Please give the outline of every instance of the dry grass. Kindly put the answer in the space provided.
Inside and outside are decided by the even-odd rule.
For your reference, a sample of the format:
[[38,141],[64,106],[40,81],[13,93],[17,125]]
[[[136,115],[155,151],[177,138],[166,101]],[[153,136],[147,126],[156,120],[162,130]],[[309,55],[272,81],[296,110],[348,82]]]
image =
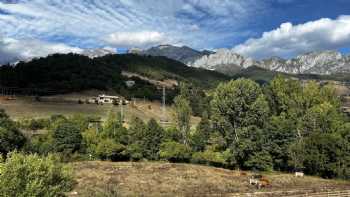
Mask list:
[[[46,118],[52,115],[61,114],[66,116],[70,116],[76,114],[81,114],[101,117],[102,119],[106,119],[111,110],[119,114],[121,110],[119,106],[115,106],[111,104],[100,105],[92,104],[78,104],[78,100],[84,100],[90,98],[99,94],[101,92],[89,91],[90,92],[67,94],[69,95],[58,95],[51,97],[46,97],[45,100],[64,100],[70,102],[38,102],[32,97],[16,97],[16,100],[9,101],[4,99],[0,99],[0,108],[5,109],[6,113],[10,115],[11,118],[16,120],[20,119],[41,118]],[[142,100],[138,100],[133,105],[123,106],[123,113],[127,122],[131,120],[134,117],[138,117],[146,121],[153,118],[159,121],[162,117],[162,113],[161,104],[158,102],[151,102]],[[173,111],[171,107],[167,107],[166,115],[170,121],[172,118]],[[200,118],[193,117],[192,122],[194,126],[199,122]]]
[[234,171],[218,168],[197,165],[164,163],[159,162],[151,163],[139,162],[141,163],[123,162],[114,163],[110,162],[97,162],[83,162],[73,163],[77,184],[73,192],[70,196],[93,196],[96,194],[105,192],[110,193],[117,190],[118,196],[234,196],[252,192],[262,192],[258,196],[285,196],[287,191],[294,191],[292,194],[302,193],[304,191],[323,191],[329,189],[343,189],[350,188],[350,183],[342,181],[334,181],[311,177],[296,178],[292,175],[286,174],[277,174],[273,173],[264,175],[271,181],[271,187],[258,191],[255,187],[248,185],[248,178],[251,174],[249,171],[246,176],[237,171]]

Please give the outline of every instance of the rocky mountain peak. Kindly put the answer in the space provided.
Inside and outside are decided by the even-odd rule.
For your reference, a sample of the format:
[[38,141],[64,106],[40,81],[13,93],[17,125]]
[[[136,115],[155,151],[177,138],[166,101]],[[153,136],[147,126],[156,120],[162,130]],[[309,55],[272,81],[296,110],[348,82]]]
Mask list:
[[154,47],[152,47],[146,50],[143,50],[140,54],[146,55],[157,56],[163,56],[185,63],[189,62],[193,62],[198,59],[207,54],[194,49],[193,49],[187,46],[175,46],[167,44],[165,45],[161,45]]
[[[216,53],[208,56],[204,56],[196,61],[188,64],[188,65],[196,67],[201,67],[213,70],[226,70],[224,71],[232,70],[236,71],[238,67],[239,68],[244,69],[253,66],[257,66],[269,70],[282,72],[296,74],[302,74],[306,73],[317,74],[327,74],[343,72],[350,72],[350,56],[347,57],[336,51],[330,51],[312,52],[303,54],[296,57],[288,60],[278,57],[273,57],[266,59],[258,61],[251,58],[247,58],[234,52],[234,51],[227,49],[219,49]],[[229,67],[236,67],[233,69]]]
[[89,56],[87,57],[94,59],[92,58],[100,57],[111,54],[115,54],[117,53],[115,49],[109,48],[100,48],[96,49],[88,49],[82,50],[84,51],[80,54],[84,55]]

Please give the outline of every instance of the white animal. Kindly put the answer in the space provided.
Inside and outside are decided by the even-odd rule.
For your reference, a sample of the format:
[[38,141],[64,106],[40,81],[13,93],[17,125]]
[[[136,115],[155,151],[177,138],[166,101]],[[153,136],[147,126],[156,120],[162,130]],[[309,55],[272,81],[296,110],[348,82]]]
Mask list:
[[295,177],[303,177],[304,175],[304,173],[302,172],[295,172]]
[[257,179],[250,178],[249,181],[250,185],[257,185],[259,182],[259,180]]

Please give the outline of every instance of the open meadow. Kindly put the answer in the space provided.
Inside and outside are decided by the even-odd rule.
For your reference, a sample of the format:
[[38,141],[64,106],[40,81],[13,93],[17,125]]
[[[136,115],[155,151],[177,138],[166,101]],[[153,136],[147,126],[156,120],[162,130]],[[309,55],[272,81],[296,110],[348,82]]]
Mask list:
[[[90,93],[84,93],[82,94],[77,94],[61,95],[46,97],[41,97],[42,101],[36,101],[34,97],[30,97],[20,96],[13,100],[0,99],[0,108],[5,110],[10,117],[15,120],[38,118],[47,118],[53,115],[59,115],[70,116],[80,114],[88,116],[99,117],[103,120],[105,120],[111,112],[118,113],[122,113],[126,122],[130,121],[132,118],[137,117],[145,121],[147,121],[152,118],[160,121],[163,117],[162,107],[160,102],[153,102],[141,99],[134,100],[127,105],[119,106],[121,105],[116,106],[112,104],[96,105],[98,104],[79,104],[79,100],[84,101],[87,99],[92,97]],[[167,120],[170,120],[174,114],[172,107],[166,106],[165,116]],[[197,117],[192,117],[191,121],[193,125],[197,125],[200,119]]]
[[274,172],[268,173],[263,173],[263,176],[270,181],[270,185],[263,189],[259,190],[254,186],[249,184],[249,178],[254,172],[237,171],[199,165],[168,163],[164,162],[112,162],[90,161],[88,162],[78,162],[72,163],[75,172],[74,176],[77,183],[69,196],[88,196],[114,194],[110,196],[283,196],[307,194],[311,194],[316,192],[339,191],[343,191],[350,190],[350,183],[345,181],[335,180],[328,180],[310,176],[300,177],[296,177],[292,174],[286,174]]

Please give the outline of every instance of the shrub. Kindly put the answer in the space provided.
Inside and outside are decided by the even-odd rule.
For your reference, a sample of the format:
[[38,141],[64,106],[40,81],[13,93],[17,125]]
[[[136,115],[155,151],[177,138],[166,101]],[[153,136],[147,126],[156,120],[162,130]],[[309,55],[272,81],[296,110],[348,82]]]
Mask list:
[[79,127],[72,123],[68,121],[62,121],[54,130],[53,135],[53,139],[56,151],[59,152],[65,152],[67,153],[71,152],[72,153],[80,149],[82,138]]
[[166,142],[161,144],[160,151],[160,157],[169,161],[174,162],[188,162],[191,156],[191,152],[190,148],[183,144],[182,144],[172,141],[168,142]]
[[216,152],[209,150],[207,150],[203,152],[197,152],[192,155],[192,162],[195,163],[203,164],[217,166],[225,166],[226,164],[226,162],[224,156],[221,152]]
[[14,122],[9,119],[9,118],[3,110],[0,110],[0,154],[6,154],[11,151],[22,148],[26,141],[26,139],[22,133],[18,130]]
[[7,161],[3,163],[0,178],[0,190],[3,196],[16,196],[20,197],[29,196],[45,196],[49,197],[54,196],[61,196],[72,188],[73,181],[71,175],[70,177],[71,172],[70,168],[60,163],[57,157],[50,155],[46,157],[41,157],[37,155],[25,155],[21,153],[13,152],[8,155]]
[[273,163],[271,155],[266,151],[262,151],[255,153],[249,157],[248,161],[245,162],[245,166],[251,169],[262,171],[268,171],[272,170],[273,166]]
[[143,157],[143,150],[141,145],[136,143],[134,143],[129,145],[128,145],[126,150],[125,153],[131,160],[136,161],[141,160]]
[[96,153],[101,159],[114,160],[119,160],[124,158],[124,155],[121,153],[125,150],[125,146],[121,144],[117,143],[111,139],[102,139],[99,143],[96,148]]
[[159,153],[160,145],[162,142],[164,134],[164,131],[162,127],[153,119],[151,119],[148,123],[147,125],[147,129],[145,131],[142,143],[143,153],[143,154],[146,158],[151,160],[155,160],[159,159]]

